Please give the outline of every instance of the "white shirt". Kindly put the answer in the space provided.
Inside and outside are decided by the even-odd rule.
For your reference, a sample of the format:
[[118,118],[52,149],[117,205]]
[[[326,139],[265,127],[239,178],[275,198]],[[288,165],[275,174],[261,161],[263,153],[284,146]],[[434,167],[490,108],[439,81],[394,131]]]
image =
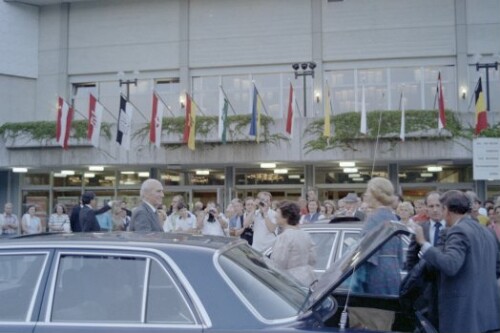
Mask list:
[[[253,225],[254,234],[253,239],[252,247],[258,251],[264,251],[269,248],[273,246],[276,239],[276,234],[268,229],[261,211],[259,209],[255,214]],[[275,224],[277,223],[276,218],[276,211],[269,209],[267,213],[267,216],[272,223]]]
[[185,219],[178,214],[172,214],[169,216],[164,224],[163,228],[165,232],[176,231],[189,231],[196,228],[196,218],[193,214],[189,213]]

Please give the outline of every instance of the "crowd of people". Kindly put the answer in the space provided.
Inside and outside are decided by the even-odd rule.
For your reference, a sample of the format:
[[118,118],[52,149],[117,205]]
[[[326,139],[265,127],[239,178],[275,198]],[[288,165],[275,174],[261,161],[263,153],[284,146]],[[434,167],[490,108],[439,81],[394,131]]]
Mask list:
[[[385,244],[354,276],[353,288],[364,293],[387,295],[399,294],[405,297],[414,289],[411,308],[422,312],[440,332],[484,332],[500,328],[500,299],[496,280],[500,277],[500,201],[482,204],[475,192],[449,191],[445,193],[431,191],[423,198],[412,202],[395,195],[394,187],[388,179],[377,177],[368,182],[366,190],[361,199],[356,193],[350,193],[337,201],[327,200],[320,202],[314,189],[308,191],[307,196],[296,201],[275,201],[269,192],[259,192],[256,198],[234,198],[224,210],[216,202],[195,202],[191,211],[181,195],[174,196],[169,207],[164,204],[164,187],[158,180],[150,179],[143,182],[140,190],[141,204],[130,211],[124,202],[110,201],[98,210],[96,196],[92,191],[82,194],[80,205],[75,206],[69,216],[62,204],[56,204],[48,222],[48,232],[86,232],[119,231],[144,232],[178,232],[243,238],[257,251],[273,250],[270,258],[277,266],[306,287],[318,281],[313,269],[316,261],[316,247],[309,234],[300,229],[298,225],[347,217],[364,222],[363,235],[388,220],[396,220],[410,228],[414,233],[404,262],[400,239],[394,239]],[[6,203],[0,218],[0,227],[3,235],[9,237],[20,233],[24,234],[41,233],[43,228],[34,206],[29,206],[19,222],[10,203]],[[394,318],[394,313],[377,311],[366,314],[367,309],[351,308],[351,325],[389,331]],[[409,273],[402,282],[400,271],[404,267]],[[369,317],[370,323],[362,322]]]

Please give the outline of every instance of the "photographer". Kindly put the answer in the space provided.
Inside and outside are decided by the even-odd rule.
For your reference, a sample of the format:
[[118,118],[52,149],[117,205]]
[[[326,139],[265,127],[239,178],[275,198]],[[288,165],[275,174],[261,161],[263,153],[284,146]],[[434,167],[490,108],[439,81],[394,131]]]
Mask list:
[[276,238],[276,230],[277,226],[276,217],[276,212],[270,208],[272,196],[269,192],[259,192],[257,198],[256,205],[259,209],[255,211],[253,221],[253,229],[254,231],[252,247],[259,251],[264,251],[273,246]]
[[224,230],[227,226],[227,223],[221,217],[218,211],[216,206],[214,202],[209,202],[206,207],[204,211],[205,214],[203,218],[199,227],[203,235],[208,235],[225,236]]

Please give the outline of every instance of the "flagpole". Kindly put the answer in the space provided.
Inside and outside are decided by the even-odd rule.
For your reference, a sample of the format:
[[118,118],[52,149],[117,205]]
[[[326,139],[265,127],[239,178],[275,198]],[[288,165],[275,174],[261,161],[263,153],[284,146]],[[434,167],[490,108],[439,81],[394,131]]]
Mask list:
[[234,114],[237,115],[237,114],[228,97],[222,85],[219,85],[219,86],[225,97]]
[[156,90],[153,90],[153,92],[162,103],[167,109],[171,114],[172,116],[176,116],[175,115],[172,110],[163,99]]
[[109,115],[116,121],[118,120],[116,116],[108,109],[96,98],[96,101],[99,102],[105,111],[108,112]]
[[[434,104],[433,106],[433,110],[436,109],[436,104],[438,96],[439,90],[439,79],[438,79],[435,95]],[[440,74],[441,73],[437,74],[440,75]]]
[[[150,119],[147,118],[132,102],[129,101],[131,100],[126,99],[127,102],[131,104],[138,113],[139,113],[148,123]],[[124,97],[126,96],[121,95]]]
[[268,117],[269,115],[269,114],[262,98],[257,88],[256,87],[255,82],[253,81],[255,89],[257,93],[257,94],[261,100],[262,101],[262,105],[266,114],[267,114]]
[[191,104],[192,102],[197,108],[197,110],[202,114],[200,115],[206,116],[203,112],[199,106],[194,100],[192,96],[190,96],[191,100]]

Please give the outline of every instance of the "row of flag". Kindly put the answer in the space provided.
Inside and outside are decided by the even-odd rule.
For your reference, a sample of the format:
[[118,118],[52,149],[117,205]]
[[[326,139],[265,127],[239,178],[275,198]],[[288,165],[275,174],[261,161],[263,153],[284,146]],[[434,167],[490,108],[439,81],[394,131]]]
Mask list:
[[[120,95],[120,105],[117,124],[116,142],[126,150],[130,149],[132,119],[136,108],[125,96]],[[74,115],[74,109],[59,96],[58,100],[57,113],[56,140],[60,146],[67,150],[71,126]],[[90,93],[89,101],[87,139],[94,146],[98,148],[103,114],[107,109]],[[261,125],[262,113],[267,112],[262,98],[254,82],[251,87],[251,94],[249,110],[251,117],[249,136],[254,137],[257,142],[261,142]],[[162,123],[164,112],[168,107],[157,93],[153,92],[153,97],[149,131],[149,141],[159,149],[161,141]],[[186,93],[185,114],[185,125],[183,133],[183,141],[191,150],[195,150],[196,124],[196,116],[201,110],[190,95]],[[485,101],[480,77],[474,91],[475,101],[476,135],[488,127]],[[227,121],[230,102],[222,87],[219,87],[219,102],[218,137],[224,145],[227,141]],[[286,114],[285,133],[291,137],[293,133],[293,123],[297,110],[297,104],[295,92],[292,84],[290,82]],[[323,137],[331,137],[331,122],[330,118],[333,113],[332,99],[328,82],[326,82],[326,93],[324,107],[324,124]],[[440,130],[446,127],[445,107],[440,73],[439,72],[436,90],[439,111],[438,116],[438,129]],[[361,96],[361,107],[360,134],[368,134],[365,89],[363,84]],[[401,91],[400,99],[401,121],[400,140],[405,141],[405,104],[404,91]]]

